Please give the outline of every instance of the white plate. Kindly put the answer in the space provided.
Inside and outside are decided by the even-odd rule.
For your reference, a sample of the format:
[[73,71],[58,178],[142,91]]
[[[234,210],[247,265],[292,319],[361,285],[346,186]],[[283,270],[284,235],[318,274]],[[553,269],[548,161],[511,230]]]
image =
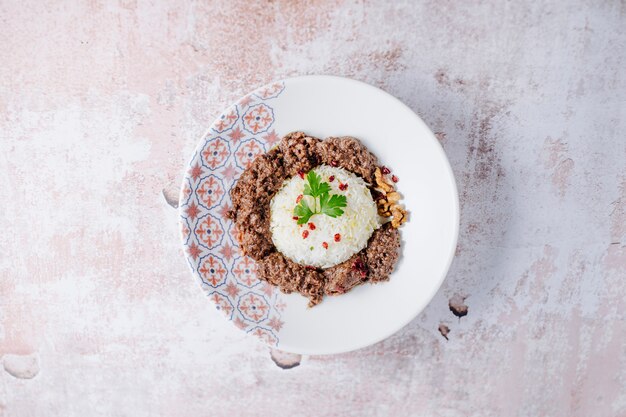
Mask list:
[[[282,350],[307,354],[326,354],[344,352],[368,346],[389,336],[407,324],[427,305],[442,283],[455,252],[459,221],[458,197],[453,174],[443,150],[430,130],[416,114],[394,97],[370,85],[350,79],[328,76],[306,76],[283,80],[257,89],[226,110],[213,124],[198,146],[191,161],[181,190],[180,207],[183,241],[187,258],[194,274],[213,303],[239,328]],[[363,141],[375,155],[400,178],[397,187],[404,197],[403,202],[410,213],[410,220],[400,228],[403,244],[401,257],[388,283],[362,285],[341,296],[327,297],[315,308],[307,308],[307,299],[297,294],[286,295],[256,278],[254,262],[240,255],[232,231],[232,223],[223,216],[231,204],[228,193],[247,164],[258,154],[266,151],[285,134],[297,130],[321,138],[332,136],[354,136]]]

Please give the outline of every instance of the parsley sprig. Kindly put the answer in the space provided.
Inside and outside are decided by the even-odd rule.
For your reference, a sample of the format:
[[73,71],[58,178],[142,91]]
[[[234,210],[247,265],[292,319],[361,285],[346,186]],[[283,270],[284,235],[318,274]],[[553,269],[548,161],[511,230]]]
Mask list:
[[346,196],[337,194],[330,194],[331,188],[328,182],[322,182],[321,177],[313,171],[309,171],[306,177],[303,194],[312,197],[312,203],[313,207],[306,201],[311,199],[302,198],[294,209],[294,215],[298,217],[297,225],[307,223],[312,216],[316,214],[324,214],[334,218],[341,216],[345,212],[341,209],[347,206],[347,201]]

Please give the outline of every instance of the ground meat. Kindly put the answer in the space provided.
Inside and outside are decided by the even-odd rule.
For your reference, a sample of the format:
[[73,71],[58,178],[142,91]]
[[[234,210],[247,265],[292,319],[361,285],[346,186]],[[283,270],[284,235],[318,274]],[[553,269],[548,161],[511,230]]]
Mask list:
[[340,166],[359,175],[371,184],[375,183],[374,173],[377,166],[377,158],[358,139],[351,137],[330,137],[319,143],[317,148],[321,158],[321,163]]
[[332,295],[343,294],[367,279],[367,269],[361,268],[360,265],[365,265],[361,252],[344,262],[326,270],[325,275],[326,279],[325,292],[328,295]]
[[368,243],[368,246],[364,249],[366,264],[369,271],[368,281],[375,282],[386,281],[393,270],[396,263],[399,257],[400,239],[400,235],[398,229],[392,227],[391,223],[388,222],[374,232]]
[[398,229],[391,227],[391,223],[386,223],[374,232],[366,248],[346,261],[325,271],[326,279],[325,294],[330,295],[343,294],[359,284],[365,282],[378,282],[388,280],[399,257],[400,237]]
[[283,159],[279,149],[275,148],[267,153],[256,158],[248,169],[246,169],[231,191],[231,197],[233,204],[232,210],[228,213],[230,218],[235,221],[237,229],[236,234],[244,254],[256,260],[260,259],[274,251],[269,228],[269,206],[271,199],[281,186],[285,176],[283,165]]
[[258,277],[273,285],[278,286],[284,293],[298,292],[308,297],[310,306],[318,304],[322,299],[324,292],[325,279],[324,274],[314,268],[310,268],[296,263],[286,258],[278,252],[275,252],[270,255],[257,262],[258,268]]
[[248,169],[244,171],[230,193],[233,207],[228,213],[228,217],[235,222],[235,232],[243,253],[258,262],[258,278],[278,287],[285,293],[297,292],[309,298],[309,306],[319,304],[325,294],[334,295],[345,293],[358,284],[369,281],[376,282],[387,280],[399,256],[400,238],[399,232],[387,223],[373,233],[366,248],[343,263],[324,270],[300,265],[284,257],[273,245],[270,227],[270,202],[285,180],[292,176],[305,173],[321,163],[345,168],[361,176],[373,185],[377,160],[359,140],[350,137],[332,138],[321,141],[297,131],[288,135],[274,148],[267,153],[256,158]]
[[317,146],[321,141],[319,139],[308,136],[302,132],[294,132],[285,136],[280,142],[279,147],[283,154],[284,164],[287,176],[290,177],[300,173],[306,173],[320,164],[320,157]]
[[237,238],[244,255],[248,256],[255,260],[259,260],[271,253],[275,250],[271,241],[267,239],[266,233],[264,233],[266,222],[264,221],[255,228],[244,228],[240,231],[238,231]]
[[[255,200],[263,204],[268,203],[281,186],[283,181],[286,177],[283,161],[283,156],[278,148],[274,148],[267,153],[259,156],[255,159],[248,169],[244,171],[240,178],[231,191],[231,195],[233,202],[233,209],[236,211],[247,208],[247,204],[236,204],[240,202],[245,202],[244,195],[249,199],[252,194]],[[260,210],[267,211],[267,207],[260,207]],[[257,204],[255,208],[259,208]]]

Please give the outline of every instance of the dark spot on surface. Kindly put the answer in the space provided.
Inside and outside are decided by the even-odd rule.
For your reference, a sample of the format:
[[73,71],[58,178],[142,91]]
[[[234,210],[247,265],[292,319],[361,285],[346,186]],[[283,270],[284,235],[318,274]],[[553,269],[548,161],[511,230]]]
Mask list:
[[284,369],[291,369],[300,365],[302,357],[300,354],[290,353],[278,350],[279,349],[270,348],[270,356],[272,360],[279,368]]
[[[174,191],[167,188],[162,189],[162,193],[164,197],[167,204],[176,209],[179,205],[178,196]],[[177,188],[176,191],[178,191]]]
[[38,354],[34,353],[28,355],[6,354],[0,358],[0,364],[8,374],[18,379],[28,380],[37,376],[40,370],[39,359]]
[[447,74],[443,69],[439,69],[435,74],[435,78],[438,83],[441,84],[447,84],[449,83]]
[[443,337],[447,340],[449,340],[448,337],[448,333],[449,335],[450,331],[449,327],[445,324],[441,323],[438,328],[439,331]]
[[384,69],[388,73],[393,71],[397,71],[406,68],[406,65],[401,62],[401,59],[403,55],[403,49],[400,47],[395,47],[385,51],[375,51],[367,54],[367,60],[375,65]]
[[471,143],[468,156],[475,160],[474,170],[473,175],[476,180],[483,181],[489,179],[494,171],[498,179],[504,176],[504,171],[500,163],[500,159],[499,155],[496,151],[496,141],[498,134],[494,129],[493,123],[496,118],[502,111],[502,107],[491,107],[476,115],[469,136]]
[[460,319],[462,317],[468,315],[468,306],[464,302],[467,297],[459,295],[460,294],[455,294],[449,301],[449,308],[452,313]]
[[459,77],[451,78],[447,71],[443,69],[439,69],[435,74],[434,77],[438,84],[453,90],[460,91],[464,91],[466,86],[469,85],[467,81]]

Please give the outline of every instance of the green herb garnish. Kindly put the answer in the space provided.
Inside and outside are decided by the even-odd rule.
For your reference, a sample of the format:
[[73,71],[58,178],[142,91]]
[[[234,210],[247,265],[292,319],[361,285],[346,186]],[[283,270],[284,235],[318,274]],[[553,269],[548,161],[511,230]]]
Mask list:
[[309,171],[306,177],[307,182],[305,183],[304,188],[303,195],[309,195],[313,197],[319,197],[328,192],[332,190],[330,186],[327,182],[321,182],[321,176],[317,175],[314,171]]
[[304,197],[294,209],[294,215],[298,217],[297,225],[307,223],[310,218],[316,214],[324,214],[334,218],[341,216],[345,212],[340,208],[346,207],[347,203],[346,196],[337,194],[330,195],[331,188],[329,184],[321,181],[321,177],[313,171],[309,171],[306,177],[303,194],[312,197],[312,209]]

